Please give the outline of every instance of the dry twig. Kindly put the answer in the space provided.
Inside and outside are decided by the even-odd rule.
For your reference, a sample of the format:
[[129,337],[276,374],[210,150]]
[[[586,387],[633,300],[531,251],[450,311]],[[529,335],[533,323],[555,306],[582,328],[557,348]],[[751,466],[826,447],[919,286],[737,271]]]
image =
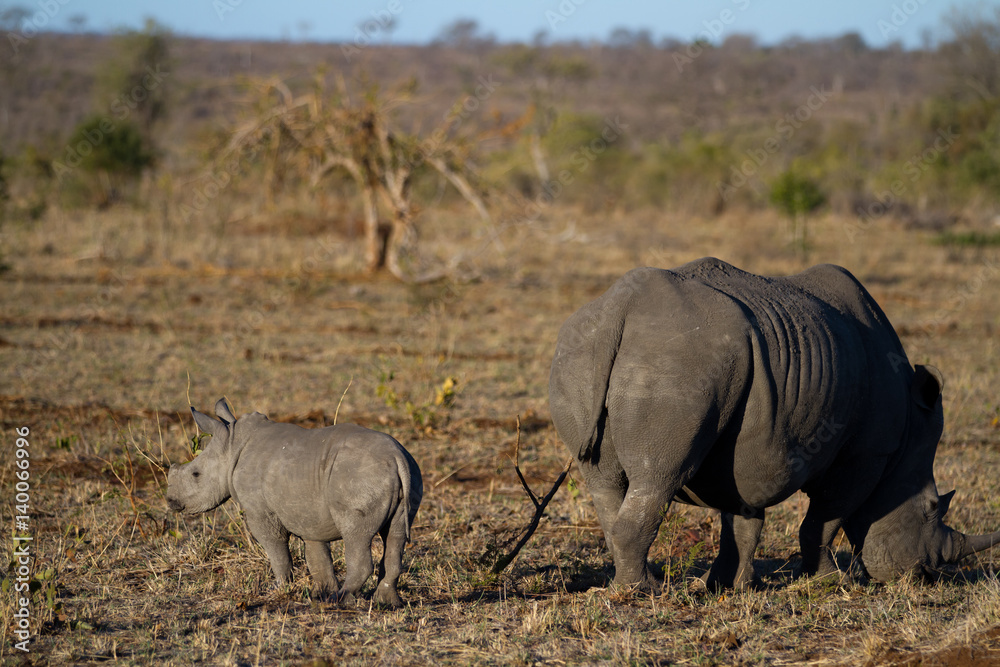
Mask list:
[[520,426],[519,415],[516,420],[517,432],[514,455],[515,471],[525,491],[535,508],[534,514],[528,525],[523,531],[520,538],[510,552],[498,557],[491,569],[492,574],[500,574],[517,556],[520,551],[531,537],[537,528],[547,506],[566,477],[572,465],[572,457],[568,460],[561,473],[547,494],[540,500],[529,486],[519,466]]

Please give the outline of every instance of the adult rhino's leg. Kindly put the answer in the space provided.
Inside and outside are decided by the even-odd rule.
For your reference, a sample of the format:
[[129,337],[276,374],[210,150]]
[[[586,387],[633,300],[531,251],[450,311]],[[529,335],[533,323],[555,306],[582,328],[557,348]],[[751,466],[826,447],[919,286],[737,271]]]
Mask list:
[[329,542],[307,541],[305,543],[305,552],[308,569],[311,575],[317,597],[324,598],[338,590],[338,583],[334,571],[330,550]]
[[730,588],[743,589],[753,582],[753,559],[759,540],[764,521],[764,511],[755,509],[739,515],[723,512],[721,518],[721,532],[719,553],[708,573],[703,577],[707,587],[711,590]]
[[616,570],[614,584],[620,586],[636,586],[642,590],[654,590],[656,582],[647,564],[647,556],[674,493],[657,484],[631,483],[611,530],[611,538],[615,546],[614,554]]
[[[663,473],[679,469],[662,461],[662,452],[640,452],[625,436],[634,434],[627,430],[613,431],[610,426],[604,440],[617,443],[615,469],[621,471],[616,476],[606,475],[603,527],[614,558],[616,586],[637,587],[642,590],[653,591],[658,584],[649,569],[647,561],[648,552],[658,532],[659,527],[674,495],[684,482],[678,478],[666,478]],[[600,515],[601,507],[595,494],[595,502]],[[638,433],[644,440],[646,434]]]
[[803,489],[810,498],[809,508],[799,530],[800,550],[803,558],[802,575],[826,575],[839,571],[834,558],[833,542],[846,517],[852,516],[871,494],[882,475],[883,467],[872,465],[857,465],[854,457],[842,457],[844,461],[833,466],[819,479]]
[[579,467],[593,501],[605,537],[605,541],[613,560],[616,558],[616,549],[613,538],[613,529],[623,502],[627,488],[627,481],[610,439],[606,436],[596,449],[596,462],[592,460],[579,462]]
[[400,607],[404,604],[397,591],[397,583],[402,571],[402,561],[406,540],[406,534],[407,508],[400,504],[393,516],[392,521],[379,531],[383,542],[383,553],[378,566],[378,579],[373,599],[377,603],[396,608]]
[[248,526],[252,534],[267,554],[277,585],[281,587],[289,583],[291,579],[291,559],[288,545],[289,533],[281,524],[277,517],[265,514],[253,514],[247,513],[246,517]]
[[838,518],[827,520],[818,517],[811,504],[809,509],[800,527],[799,534],[800,550],[802,557],[802,574],[823,576],[834,573],[839,571],[833,556],[832,543],[842,524],[842,520]]
[[647,556],[669,504],[680,489],[696,472],[717,436],[711,420],[695,417],[711,414],[711,409],[701,404],[705,397],[698,395],[673,403],[665,402],[663,396],[671,394],[655,373],[626,368],[619,390],[614,385],[609,393],[609,413],[608,426],[628,487],[611,532],[615,548],[616,583],[651,590],[657,585],[648,568]]

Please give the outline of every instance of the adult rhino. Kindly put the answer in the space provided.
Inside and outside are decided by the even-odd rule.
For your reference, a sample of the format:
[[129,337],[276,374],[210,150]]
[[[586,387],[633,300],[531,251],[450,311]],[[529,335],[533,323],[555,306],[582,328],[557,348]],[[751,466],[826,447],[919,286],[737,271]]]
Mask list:
[[942,521],[954,492],[938,496],[932,467],[943,424],[940,375],[931,368],[910,365],[893,327],[869,293],[846,269],[824,264],[790,277],[764,277],[745,272],[717,259],[704,258],[669,271],[643,267],[629,272],[601,296],[569,317],[559,333],[549,384],[551,415],[560,437],[577,460],[592,497],[615,565],[615,585],[654,587],[646,558],[669,502],[676,500],[722,510],[720,553],[705,578],[710,587],[745,587],[753,578],[752,562],[767,509],[802,489],[811,500],[799,534],[804,574],[836,572],[831,543],[842,527],[870,577],[883,581],[908,572],[927,572],[1000,542],[1000,532],[972,537],[949,528]]

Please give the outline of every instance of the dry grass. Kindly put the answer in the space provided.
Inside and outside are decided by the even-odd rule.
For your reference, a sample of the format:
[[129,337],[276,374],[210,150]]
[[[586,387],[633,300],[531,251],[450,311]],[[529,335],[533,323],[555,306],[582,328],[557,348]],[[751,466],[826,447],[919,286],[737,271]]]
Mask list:
[[[31,427],[34,574],[44,588],[32,598],[32,659],[54,663],[263,664],[669,664],[902,663],[916,652],[947,662],[1000,650],[1000,587],[989,552],[928,585],[903,582],[882,586],[794,579],[797,527],[805,507],[799,496],[770,512],[757,562],[764,589],[716,596],[690,585],[716,552],[716,518],[700,508],[676,507],[651,552],[671,584],[662,597],[631,595],[606,589],[611,570],[594,513],[579,479],[556,494],[538,532],[506,574],[491,578],[479,560],[490,544],[526,522],[532,513],[507,458],[515,441],[514,416],[523,418],[522,465],[535,489],[552,482],[566,457],[549,422],[545,387],[556,331],[566,316],[635,265],[672,266],[708,254],[763,273],[788,273],[822,260],[846,265],[866,283],[900,330],[912,361],[935,363],[946,374],[946,434],[935,466],[940,489],[959,488],[950,523],[969,532],[1000,527],[998,401],[1000,354],[995,336],[1000,253],[995,249],[950,249],[932,244],[929,236],[879,222],[852,244],[846,231],[855,222],[832,217],[814,220],[808,259],[787,246],[783,224],[766,216],[690,221],[654,212],[596,215],[555,207],[546,221],[507,228],[501,250],[448,211],[436,212],[424,248],[444,255],[485,246],[474,259],[481,281],[414,286],[360,276],[359,242],[339,235],[309,236],[257,225],[250,235],[164,222],[143,211],[51,215],[32,228],[4,228],[4,309],[0,319],[0,420],[9,443],[15,427]],[[186,457],[193,428],[187,413],[188,376],[192,403],[205,409],[225,394],[240,413],[256,410],[310,426],[330,423],[351,377],[338,419],[390,431],[411,451],[423,469],[426,489],[401,585],[405,609],[342,608],[310,602],[300,544],[291,589],[275,591],[266,559],[231,504],[201,517],[182,517],[166,510],[163,467]],[[3,597],[3,662],[17,665],[21,656],[11,648],[13,602]],[[434,394],[448,376],[459,379],[453,404],[435,407]],[[7,447],[1,474],[6,496],[13,497],[13,459]]]

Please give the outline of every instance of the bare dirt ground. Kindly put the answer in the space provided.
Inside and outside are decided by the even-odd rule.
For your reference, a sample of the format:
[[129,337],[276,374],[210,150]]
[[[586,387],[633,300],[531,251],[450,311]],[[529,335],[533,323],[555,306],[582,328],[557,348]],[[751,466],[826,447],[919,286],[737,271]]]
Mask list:
[[[503,576],[490,576],[484,556],[526,524],[532,511],[511,467],[516,415],[522,419],[521,465],[536,492],[546,491],[568,457],[550,424],[545,386],[556,333],[564,318],[635,265],[674,266],[708,254],[760,273],[787,274],[821,261],[843,264],[864,281],[896,326],[913,363],[933,363],[945,374],[946,431],[935,463],[938,487],[958,490],[948,523],[969,533],[1000,528],[999,327],[1000,253],[994,248],[952,248],[934,244],[929,233],[832,217],[812,220],[808,257],[788,245],[783,221],[764,215],[698,221],[657,214],[585,213],[567,208],[550,210],[541,222],[511,226],[492,244],[444,211],[422,247],[447,256],[456,244],[482,249],[473,259],[479,279],[415,286],[361,274],[359,240],[332,234],[299,235],[265,220],[244,235],[237,229],[168,228],[146,212],[52,213],[32,227],[4,228],[0,352],[0,412],[5,523],[15,507],[15,429],[30,429],[31,653],[15,650],[14,565],[3,584],[3,664],[557,664],[813,664],[982,665],[1000,660],[1000,587],[989,551],[948,571],[935,583],[900,582],[879,586],[858,582],[797,579],[797,529],[806,505],[798,496],[769,512],[757,564],[761,589],[720,595],[702,593],[691,581],[706,569],[716,550],[718,517],[699,508],[673,507],[650,554],[668,584],[662,596],[631,595],[607,588],[612,569],[585,487],[572,471],[531,542]],[[224,395],[240,414],[255,410],[308,426],[350,421],[390,432],[410,450],[423,470],[426,491],[406,556],[401,611],[313,602],[298,541],[294,585],[276,591],[267,562],[231,503],[200,517],[181,517],[166,508],[164,468],[188,457],[193,429],[188,404],[207,410]],[[453,394],[436,403],[448,377],[458,381]]]

